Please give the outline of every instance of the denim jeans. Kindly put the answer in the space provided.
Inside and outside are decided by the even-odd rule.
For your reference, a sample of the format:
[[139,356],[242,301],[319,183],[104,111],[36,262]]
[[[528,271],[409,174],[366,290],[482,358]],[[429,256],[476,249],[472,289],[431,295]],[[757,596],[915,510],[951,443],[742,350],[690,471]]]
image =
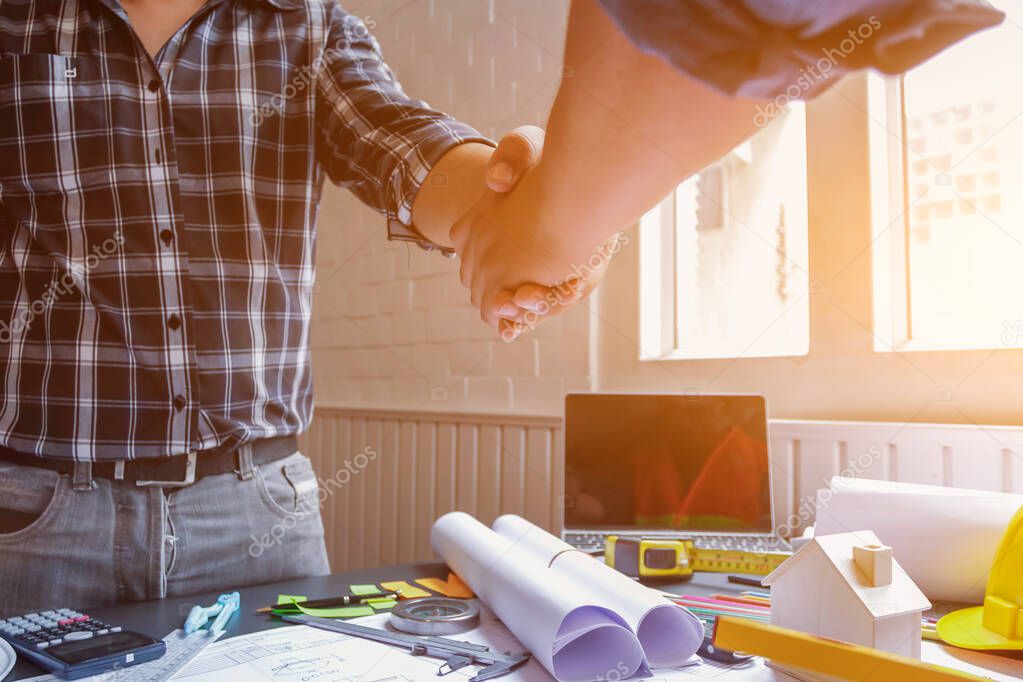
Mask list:
[[206,591],[229,591],[244,585],[329,573],[317,496],[317,480],[309,459],[297,452],[282,459],[255,467],[243,460],[237,472],[204,477],[191,486],[180,488],[148,488],[125,482],[95,479],[92,489],[76,490],[69,475],[0,461],[0,516],[10,513],[30,520],[27,526],[0,535],[0,617],[60,607],[83,608],[125,601],[172,597]]

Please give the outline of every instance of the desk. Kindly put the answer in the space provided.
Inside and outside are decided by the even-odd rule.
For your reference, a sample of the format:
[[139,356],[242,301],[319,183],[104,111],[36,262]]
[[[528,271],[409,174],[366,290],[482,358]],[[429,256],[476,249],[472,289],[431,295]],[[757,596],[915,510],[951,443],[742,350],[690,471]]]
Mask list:
[[[414,577],[446,577],[449,569],[442,563],[420,563],[370,569],[240,588],[242,609],[239,615],[231,619],[224,638],[284,626],[284,624],[268,615],[255,613],[257,608],[274,603],[278,594],[304,594],[313,598],[344,593],[350,584],[362,584],[393,580],[407,580]],[[212,604],[220,592],[91,609],[83,611],[103,620],[159,637],[181,626],[192,604]],[[1023,660],[957,650],[925,641],[925,660],[938,661],[951,667],[962,667],[956,661],[969,662],[1002,675],[994,679],[1023,679]],[[701,574],[686,582],[658,585],[662,589],[669,592],[703,595],[719,592],[739,592],[748,588],[728,583],[725,574]],[[39,675],[41,670],[20,658],[13,672],[2,682],[10,682]]]

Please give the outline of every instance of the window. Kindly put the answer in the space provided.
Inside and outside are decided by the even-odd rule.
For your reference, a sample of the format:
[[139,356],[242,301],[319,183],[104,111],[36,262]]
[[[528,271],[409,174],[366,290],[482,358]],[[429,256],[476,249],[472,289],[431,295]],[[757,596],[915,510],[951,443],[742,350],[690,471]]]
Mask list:
[[808,242],[805,106],[796,104],[716,164],[686,181],[640,222],[641,294],[641,358],[646,359],[672,359],[763,357],[807,354],[809,345]]
[[1000,348],[1023,333],[1023,179],[1023,89],[1015,87],[1023,64],[1023,7],[1005,0],[993,3],[1009,15],[1003,25],[965,40],[899,79],[873,80],[870,105],[876,120],[886,121],[887,135],[871,162],[880,204],[875,211],[875,314],[878,330],[877,350],[939,350]]

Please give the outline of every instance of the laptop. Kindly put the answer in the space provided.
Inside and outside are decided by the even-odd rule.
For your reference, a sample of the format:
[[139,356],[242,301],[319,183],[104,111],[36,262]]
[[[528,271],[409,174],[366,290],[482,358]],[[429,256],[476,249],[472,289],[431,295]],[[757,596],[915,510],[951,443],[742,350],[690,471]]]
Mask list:
[[789,545],[774,532],[769,459],[766,405],[763,396],[589,393],[566,395],[565,428],[564,541],[580,549],[595,553],[604,548],[605,537],[610,534],[645,538],[692,539],[697,547],[711,549],[735,549],[754,552],[789,551]]

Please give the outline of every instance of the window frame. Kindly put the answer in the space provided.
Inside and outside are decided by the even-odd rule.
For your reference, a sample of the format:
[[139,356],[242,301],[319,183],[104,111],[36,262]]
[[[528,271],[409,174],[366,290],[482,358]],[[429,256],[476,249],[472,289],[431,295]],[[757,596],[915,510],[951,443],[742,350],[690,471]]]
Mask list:
[[[735,359],[731,355],[707,353],[683,349],[680,344],[680,324],[679,277],[678,263],[680,258],[676,218],[681,184],[638,221],[638,227],[641,268],[639,278],[640,300],[639,361]],[[754,163],[751,141],[747,138],[711,167],[724,166],[735,161]],[[801,357],[809,353],[810,339],[798,350],[775,353],[758,352],[742,353],[742,357],[754,358]],[[726,203],[724,212],[726,224],[731,221],[726,201],[733,190],[726,179],[723,193]],[[805,136],[807,121],[807,109],[800,103],[805,148],[810,142]],[[722,170],[726,178],[731,177],[726,166]]]

